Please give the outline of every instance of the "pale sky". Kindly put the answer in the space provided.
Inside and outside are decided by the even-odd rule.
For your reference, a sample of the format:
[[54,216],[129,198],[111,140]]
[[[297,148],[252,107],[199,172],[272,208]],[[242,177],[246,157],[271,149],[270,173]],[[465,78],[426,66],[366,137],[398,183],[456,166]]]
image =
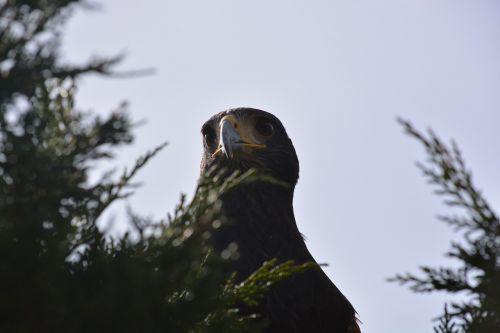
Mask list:
[[[136,130],[136,143],[120,151],[114,166],[131,166],[137,157],[166,140],[171,144],[142,170],[137,179],[144,184],[126,203],[141,214],[161,218],[175,206],[181,192],[191,194],[195,187],[202,150],[200,127],[212,114],[230,107],[247,106],[269,111],[281,119],[295,145],[300,161],[301,171],[294,202],[299,229],[306,235],[308,246],[318,262],[328,263],[327,273],[354,305],[360,316],[364,333],[411,333],[432,332],[432,318],[441,313],[447,295],[418,295],[384,280],[397,272],[416,272],[419,264],[450,264],[444,255],[454,234],[435,216],[449,211],[433,193],[413,163],[425,157],[422,147],[404,134],[395,120],[398,116],[411,120],[420,130],[430,126],[445,140],[455,139],[461,147],[476,182],[494,207],[500,207],[500,130],[500,3],[496,0],[391,0],[352,1],[316,0],[211,0],[156,1],[106,0],[99,11],[80,11],[71,19],[65,32],[63,55],[73,62],[88,60],[92,55],[112,55],[125,51],[128,57],[117,69],[156,68],[156,75],[133,79],[112,79],[93,77],[83,80],[77,100],[80,107],[105,115],[123,100],[129,101],[132,119],[148,121]],[[127,229],[123,218],[124,203],[110,207],[106,220],[116,215],[114,231]]]

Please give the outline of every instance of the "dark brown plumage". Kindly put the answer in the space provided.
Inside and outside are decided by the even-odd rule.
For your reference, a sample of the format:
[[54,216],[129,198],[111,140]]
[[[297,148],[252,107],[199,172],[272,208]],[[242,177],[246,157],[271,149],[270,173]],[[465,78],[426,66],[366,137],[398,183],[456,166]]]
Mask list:
[[[293,209],[293,192],[299,176],[299,162],[293,145],[279,119],[267,112],[248,108],[238,108],[219,113],[210,118],[202,127],[204,150],[201,166],[201,174],[213,167],[244,171],[254,167],[258,172],[288,183],[289,188],[262,181],[242,185],[230,192],[222,198],[222,207],[224,214],[230,221],[229,225],[214,236],[214,245],[219,249],[225,248],[229,243],[235,241],[238,245],[240,256],[231,268],[238,273],[239,278],[245,278],[259,267],[265,261],[276,258],[280,261],[293,260],[298,263],[314,261],[296,225]],[[309,332],[350,333],[359,332],[354,309],[350,303],[319,267],[294,276],[277,284],[260,304],[257,310],[269,323],[268,332]]]

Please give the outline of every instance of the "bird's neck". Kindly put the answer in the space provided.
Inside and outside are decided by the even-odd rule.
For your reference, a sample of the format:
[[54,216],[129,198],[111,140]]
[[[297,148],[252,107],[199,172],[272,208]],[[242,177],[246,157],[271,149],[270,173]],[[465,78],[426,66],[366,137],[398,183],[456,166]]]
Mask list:
[[258,227],[261,232],[267,231],[276,237],[280,236],[285,237],[290,229],[296,229],[296,226],[293,209],[293,189],[287,188],[273,184],[257,183],[242,185],[235,189],[222,199],[223,205],[223,212],[232,224],[251,227],[252,226]]
[[293,209],[293,189],[266,183],[252,183],[236,188],[222,198],[222,206],[224,214],[228,220],[228,224],[216,238],[218,245],[223,247],[231,242],[237,242],[240,254],[237,270],[251,273],[265,261],[276,258],[282,261],[292,259],[306,261],[313,259],[306,256],[302,258],[298,257],[298,253],[310,253],[304,250],[305,245],[296,224]]

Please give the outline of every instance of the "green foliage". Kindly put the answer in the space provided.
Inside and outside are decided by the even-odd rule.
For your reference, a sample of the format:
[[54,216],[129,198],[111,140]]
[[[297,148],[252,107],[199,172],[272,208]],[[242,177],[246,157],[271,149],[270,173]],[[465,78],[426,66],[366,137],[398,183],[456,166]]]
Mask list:
[[471,173],[466,167],[460,151],[454,142],[449,148],[431,131],[425,136],[413,128],[410,123],[401,121],[407,133],[424,145],[428,158],[427,163],[418,165],[431,184],[437,187],[436,193],[445,197],[446,204],[459,210],[460,215],[443,216],[439,218],[464,236],[462,241],[452,243],[447,256],[457,260],[458,266],[454,268],[446,268],[420,267],[424,277],[408,274],[398,275],[390,280],[411,286],[411,290],[421,293],[426,292],[444,291],[467,296],[465,301],[451,303],[451,310],[446,305],[444,313],[439,317],[439,325],[435,328],[435,332],[446,333],[477,332],[497,332],[500,328],[500,220],[496,214],[473,183]]
[[296,265],[271,261],[241,283],[222,273],[225,264],[237,257],[237,246],[233,244],[219,254],[210,245],[211,235],[225,223],[219,212],[221,195],[242,183],[257,178],[252,172],[224,177],[214,174],[201,180],[193,199],[187,203],[184,196],[174,213],[166,221],[150,221],[130,212],[133,231],[116,239],[108,238],[96,224],[106,208],[113,202],[132,194],[131,179],[164,145],[141,157],[132,169],[117,177],[114,172],[107,172],[96,182],[89,182],[89,173],[98,161],[113,158],[116,147],[132,143],[131,124],[123,105],[103,119],[77,110],[73,99],[78,77],[89,72],[110,73],[115,59],[94,61],[82,66],[62,66],[58,59],[59,28],[73,6],[85,4],[80,1],[0,1],[0,332],[93,332],[97,331],[128,332],[257,332],[263,325],[255,315],[241,314],[237,307],[242,304],[255,305],[271,286],[290,275],[310,268],[310,264]]

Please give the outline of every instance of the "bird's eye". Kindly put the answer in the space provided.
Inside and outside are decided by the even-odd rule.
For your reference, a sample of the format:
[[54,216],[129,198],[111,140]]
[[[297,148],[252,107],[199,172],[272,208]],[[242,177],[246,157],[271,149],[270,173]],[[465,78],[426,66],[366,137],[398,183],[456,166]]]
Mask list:
[[203,135],[205,144],[209,147],[213,146],[216,140],[216,134],[213,128],[212,127],[208,127],[203,130]]
[[255,124],[254,126],[258,133],[263,136],[266,137],[271,137],[274,133],[274,127],[272,123],[268,119],[260,117],[262,118],[256,118]]

